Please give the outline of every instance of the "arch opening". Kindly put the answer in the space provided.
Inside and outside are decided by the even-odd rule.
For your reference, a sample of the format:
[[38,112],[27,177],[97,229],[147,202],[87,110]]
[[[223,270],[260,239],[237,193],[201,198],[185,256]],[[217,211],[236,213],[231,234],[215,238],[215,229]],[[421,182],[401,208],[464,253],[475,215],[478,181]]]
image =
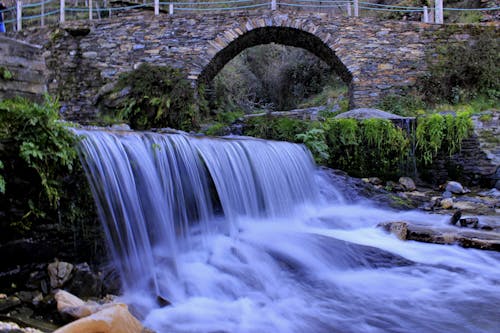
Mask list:
[[198,83],[208,85],[222,70],[229,62],[237,57],[244,51],[262,45],[274,44],[303,49],[315,56],[332,69],[332,72],[336,74],[347,87],[348,93],[349,105],[352,106],[352,75],[333,50],[318,37],[311,33],[299,29],[287,27],[264,27],[252,30],[234,40],[228,45],[217,53],[205,67],[198,77]]

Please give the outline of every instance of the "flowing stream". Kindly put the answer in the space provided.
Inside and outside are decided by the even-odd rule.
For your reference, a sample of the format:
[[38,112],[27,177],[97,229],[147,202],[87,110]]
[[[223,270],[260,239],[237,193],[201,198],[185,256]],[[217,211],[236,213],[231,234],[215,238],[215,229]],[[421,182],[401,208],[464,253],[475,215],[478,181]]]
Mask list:
[[[124,284],[124,298],[148,327],[160,333],[177,332],[277,333],[392,332],[500,332],[500,255],[492,252],[399,240],[375,227],[379,222],[401,220],[445,224],[447,218],[418,212],[397,212],[379,208],[367,201],[347,200],[315,166],[308,151],[302,145],[245,138],[225,138],[219,139],[173,134],[141,133],[92,130],[75,130],[86,138],[80,142],[82,162],[87,173],[114,260]],[[160,307],[157,296],[169,300],[173,305]]]

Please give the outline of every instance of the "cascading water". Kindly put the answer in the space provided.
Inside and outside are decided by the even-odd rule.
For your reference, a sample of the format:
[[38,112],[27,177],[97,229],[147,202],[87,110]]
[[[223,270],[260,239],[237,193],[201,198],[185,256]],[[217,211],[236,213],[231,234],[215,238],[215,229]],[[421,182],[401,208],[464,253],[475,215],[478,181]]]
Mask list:
[[[76,130],[86,138],[81,141],[81,154],[114,257],[124,283],[124,299],[135,305],[147,326],[159,332],[256,332],[309,332],[313,333],[352,332],[496,332],[500,324],[500,256],[496,253],[446,246],[399,241],[374,227],[379,222],[393,220],[426,221],[437,224],[445,223],[441,217],[412,212],[398,213],[376,208],[367,203],[347,204],[315,169],[309,153],[301,145],[244,138],[216,139],[191,137],[187,135]],[[171,300],[172,306],[160,307],[155,298],[159,295]]]

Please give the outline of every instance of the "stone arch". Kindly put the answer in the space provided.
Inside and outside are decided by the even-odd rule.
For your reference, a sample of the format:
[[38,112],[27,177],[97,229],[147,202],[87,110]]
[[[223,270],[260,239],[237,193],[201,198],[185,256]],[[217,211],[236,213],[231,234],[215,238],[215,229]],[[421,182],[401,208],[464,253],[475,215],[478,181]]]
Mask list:
[[327,45],[323,39],[329,39],[329,34],[326,38],[322,38],[310,32],[298,28],[285,26],[265,26],[251,29],[244,33],[238,28],[227,31],[220,35],[213,41],[209,42],[210,46],[208,52],[212,56],[199,75],[197,81],[202,84],[210,82],[224,66],[241,52],[246,49],[254,46],[273,43],[305,49],[315,55],[322,60],[334,70],[348,87],[349,93],[349,105],[353,106],[352,82],[353,76],[349,70],[340,59],[332,48]]

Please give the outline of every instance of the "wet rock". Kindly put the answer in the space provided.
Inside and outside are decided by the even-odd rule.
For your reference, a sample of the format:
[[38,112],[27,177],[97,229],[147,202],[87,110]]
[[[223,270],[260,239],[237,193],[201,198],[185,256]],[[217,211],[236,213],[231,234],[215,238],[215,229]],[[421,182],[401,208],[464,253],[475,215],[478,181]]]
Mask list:
[[61,314],[65,316],[69,316],[73,318],[82,318],[90,315],[95,312],[99,310],[99,305],[95,302],[85,302],[81,299],[74,295],[64,290],[60,290],[56,292],[54,297],[57,302],[57,309]]
[[446,198],[442,200],[441,200],[440,204],[443,209],[451,209],[454,205],[453,199],[451,198]]
[[468,227],[476,229],[478,228],[478,222],[479,222],[478,218],[474,217],[471,217],[467,218],[462,218],[459,220],[461,228],[462,227]]
[[452,225],[456,225],[457,223],[460,219],[462,215],[462,212],[459,210],[455,212],[452,216],[450,220],[450,224]]
[[65,282],[69,280],[73,269],[73,265],[69,263],[65,262],[60,262],[56,260],[56,261],[48,265],[48,271],[50,280],[50,284],[52,288],[59,288],[63,286]]
[[475,248],[496,251],[500,251],[500,233],[491,231],[486,231],[466,229],[453,227],[436,227],[428,225],[419,225],[406,222],[396,221],[398,222],[387,222],[379,224],[379,226],[390,232],[396,234],[401,239],[398,234],[399,230],[406,229],[406,240],[411,240],[429,243],[440,244],[455,244],[467,248]]
[[451,181],[447,183],[446,187],[446,191],[448,191],[455,194],[463,194],[468,193],[471,191],[461,186],[463,185],[458,182],[454,181]]
[[399,179],[399,183],[401,184],[405,191],[414,191],[416,190],[416,186],[415,183],[412,178],[408,177],[400,177]]
[[396,235],[396,237],[402,240],[406,240],[407,238],[408,230],[408,226],[407,222],[387,222],[385,223],[380,223],[377,227],[381,227],[392,234]]

